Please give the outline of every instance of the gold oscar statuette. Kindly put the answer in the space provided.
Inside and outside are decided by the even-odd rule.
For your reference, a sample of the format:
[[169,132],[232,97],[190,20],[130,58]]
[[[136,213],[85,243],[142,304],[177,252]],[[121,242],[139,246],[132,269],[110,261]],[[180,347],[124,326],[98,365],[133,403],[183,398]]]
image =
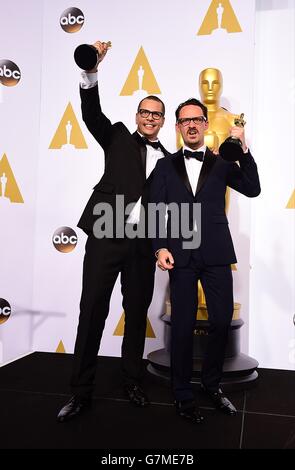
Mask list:
[[[230,136],[222,143],[219,149],[219,152],[222,158],[228,161],[236,161],[240,159],[243,154],[242,143],[240,139],[234,136]],[[234,119],[234,125],[240,127],[244,127],[246,123],[244,119],[244,113],[240,113],[242,114]]]
[[[74,59],[76,63],[81,69],[86,70],[90,70],[94,68],[96,66],[99,56],[98,50],[93,45],[87,44],[80,44],[75,50],[74,55]],[[107,41],[106,44],[108,48],[112,48],[112,44],[111,41]]]

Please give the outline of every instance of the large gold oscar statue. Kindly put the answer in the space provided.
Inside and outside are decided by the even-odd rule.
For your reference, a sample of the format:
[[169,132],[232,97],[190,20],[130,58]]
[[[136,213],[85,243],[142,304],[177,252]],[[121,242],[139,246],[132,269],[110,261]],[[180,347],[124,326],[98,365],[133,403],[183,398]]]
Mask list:
[[220,106],[220,99],[223,87],[223,81],[221,72],[217,69],[213,68],[207,68],[200,73],[199,80],[199,89],[201,100],[206,106],[208,110],[208,116],[209,126],[205,136],[205,144],[211,149],[218,149],[219,147],[229,135],[230,131],[230,128],[234,126],[234,120],[239,117],[239,115],[235,115]]
[[[223,87],[223,81],[221,72],[217,69],[213,68],[207,68],[202,71],[199,76],[199,89],[201,100],[206,106],[208,110],[208,116],[209,126],[205,134],[205,143],[211,150],[218,151],[219,147],[230,134],[230,128],[235,125],[235,119],[240,118],[240,115],[232,114],[224,108],[220,106],[220,99]],[[177,135],[177,147],[179,148],[183,145],[183,141],[179,132]],[[229,191],[227,191],[226,198],[226,212],[228,208],[229,198]]]
[[[220,70],[213,68],[207,68],[202,71],[199,76],[199,89],[201,100],[206,106],[208,110],[208,116],[209,126],[205,134],[205,144],[212,150],[217,150],[224,141],[230,135],[230,128],[235,125],[235,119],[239,118],[239,115],[233,114],[228,111],[224,108],[220,106],[220,99],[223,88],[223,79]],[[207,320],[208,316],[205,298],[203,290],[199,281],[198,286],[198,305],[197,320]],[[239,319],[240,304],[235,302],[234,306],[233,319]],[[229,188],[227,188],[226,195],[226,212],[228,211],[229,203]],[[231,269],[236,270],[234,264]]]

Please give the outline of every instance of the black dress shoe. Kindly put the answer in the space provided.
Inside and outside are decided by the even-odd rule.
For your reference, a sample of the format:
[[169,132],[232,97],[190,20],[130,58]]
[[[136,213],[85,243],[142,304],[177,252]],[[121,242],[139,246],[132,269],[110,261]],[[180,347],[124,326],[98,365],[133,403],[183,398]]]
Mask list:
[[229,415],[234,415],[238,412],[237,411],[235,407],[225,395],[221,389],[219,389],[215,392],[207,390],[206,388],[202,386],[202,389],[204,393],[208,396],[215,406],[216,408]]
[[175,400],[175,405],[177,414],[183,418],[197,424],[201,424],[204,420],[204,419],[194,401],[194,400],[189,399],[187,400],[179,401]]
[[147,396],[144,392],[138,385],[134,384],[126,384],[124,387],[125,394],[126,394],[130,402],[136,406],[141,407],[145,407],[149,405],[150,404],[149,400]]
[[64,422],[69,420],[73,418],[79,414],[91,405],[91,398],[89,397],[84,397],[76,395],[75,395],[70,398],[70,399],[61,409],[58,414],[57,418],[58,422]]

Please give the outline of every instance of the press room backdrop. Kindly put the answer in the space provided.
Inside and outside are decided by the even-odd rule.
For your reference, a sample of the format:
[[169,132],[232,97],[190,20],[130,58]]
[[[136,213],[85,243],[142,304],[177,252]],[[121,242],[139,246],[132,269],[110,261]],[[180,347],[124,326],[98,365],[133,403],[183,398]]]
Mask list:
[[[0,62],[0,362],[4,363],[34,350],[73,352],[78,317],[85,234],[75,226],[93,187],[102,176],[104,167],[103,152],[82,123],[78,88],[80,72],[73,60],[73,53],[78,44],[111,39],[113,46],[99,69],[99,83],[103,110],[112,121],[122,120],[131,131],[135,131],[135,112],[139,100],[148,94],[156,94],[167,103],[167,117],[160,138],[170,151],[176,151],[174,110],[179,103],[190,97],[199,97],[198,76],[207,67],[219,68],[224,78],[221,105],[233,113],[245,112],[247,140],[258,164],[263,194],[252,201],[231,191],[229,219],[239,262],[233,272],[235,301],[241,303],[241,316],[244,321],[241,343],[242,351],[256,358],[262,367],[295,369],[294,286],[294,213],[295,204],[294,181],[294,1],[188,0],[184,2],[151,0],[144,5],[135,0],[111,0],[107,2],[46,0],[1,2]],[[160,317],[164,312],[168,280],[167,273],[157,272],[153,301],[149,311],[145,354],[164,346],[164,328]],[[99,354],[119,356],[122,338],[123,315],[119,281],[115,288]]]

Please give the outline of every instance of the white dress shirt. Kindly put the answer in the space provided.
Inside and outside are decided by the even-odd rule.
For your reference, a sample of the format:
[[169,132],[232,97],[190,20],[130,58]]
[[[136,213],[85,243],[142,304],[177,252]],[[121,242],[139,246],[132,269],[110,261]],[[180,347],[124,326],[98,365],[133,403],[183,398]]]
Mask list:
[[[183,155],[184,160],[187,173],[192,190],[192,191],[195,196],[197,187],[199,177],[203,162],[200,161],[195,158],[187,158]],[[203,146],[197,149],[197,151],[201,151],[205,153],[206,149],[206,145],[203,145]],[[184,145],[183,147],[183,151],[185,150],[192,151],[196,151]]]
[[[151,173],[154,169],[158,160],[164,157],[164,155],[161,149],[155,149],[147,144],[146,146],[147,150],[146,161],[146,178],[147,180]],[[141,196],[138,201],[136,203],[127,220],[127,223],[130,223],[135,224],[139,222],[140,218],[141,200]],[[139,132],[138,134],[142,137],[143,137]]]

